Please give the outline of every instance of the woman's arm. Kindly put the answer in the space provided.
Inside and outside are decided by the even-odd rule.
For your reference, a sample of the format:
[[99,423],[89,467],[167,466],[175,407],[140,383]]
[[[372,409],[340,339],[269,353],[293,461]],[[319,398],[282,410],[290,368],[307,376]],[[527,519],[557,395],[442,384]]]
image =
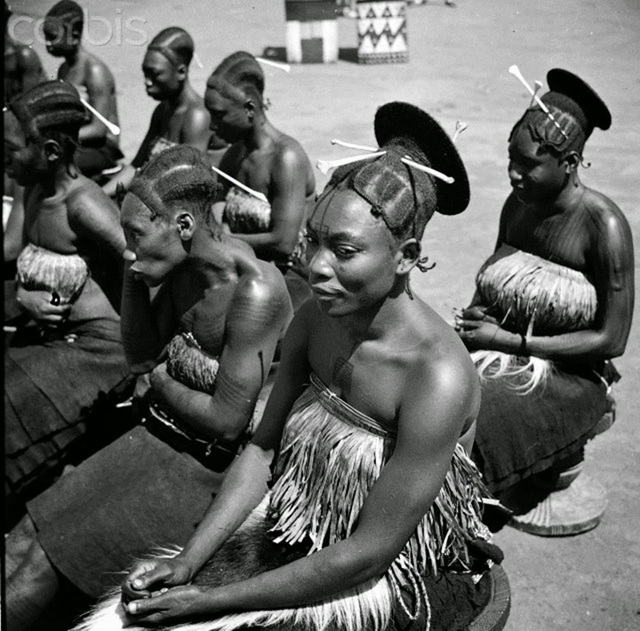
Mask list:
[[124,233],[120,224],[120,216],[119,211],[113,200],[108,197],[101,188],[90,181],[86,186],[81,186],[71,192],[67,198],[67,208],[69,224],[72,229],[80,239],[91,242],[93,248],[103,249],[115,261],[120,265],[126,245]]
[[15,261],[26,244],[24,232],[24,188],[13,181],[13,200],[11,210],[4,231],[4,262]]
[[288,329],[282,345],[282,358],[276,381],[257,431],[252,441],[233,464],[227,473],[220,490],[193,536],[184,549],[176,558],[168,561],[149,561],[138,564],[132,571],[123,585],[124,601],[148,597],[150,593],[164,586],[186,584],[240,525],[265,495],[268,481],[271,475],[270,467],[279,444],[285,420],[293,403],[302,392],[309,375],[307,359],[308,321],[308,310],[306,305],[300,308]]
[[269,232],[250,234],[233,234],[253,247],[259,257],[264,259],[279,258],[290,255],[297,244],[301,228],[305,218],[308,172],[308,159],[301,147],[289,142],[283,148],[275,158],[272,168],[269,196],[269,201],[271,208],[271,228]]
[[236,292],[227,315],[224,346],[219,358],[219,366],[213,393],[196,392],[170,377],[164,370],[154,372],[151,377],[152,397],[160,400],[168,411],[198,435],[209,440],[220,439],[226,441],[235,441],[244,430],[253,412],[257,398],[268,374],[278,340],[291,317],[291,308],[287,293],[280,276],[275,276],[267,280],[247,280]]
[[593,213],[593,238],[586,255],[588,269],[593,271],[592,280],[596,290],[598,305],[594,325],[588,329],[551,336],[524,336],[504,330],[495,319],[486,315],[484,307],[475,306],[464,311],[457,324],[463,329],[458,333],[470,350],[486,349],[502,351],[506,353],[530,355],[553,360],[589,359],[599,361],[619,356],[624,352],[632,320],[634,297],[634,261],[632,235],[628,223],[620,211],[609,201],[610,206]]
[[210,115],[204,107],[191,107],[185,116],[180,136],[180,143],[192,146],[200,151],[204,154],[206,153],[211,135],[210,124]]
[[[102,64],[90,61],[86,77],[86,86],[89,103],[98,111],[107,117],[111,109],[109,100],[115,98],[115,85],[113,77],[107,67]],[[106,137],[108,131],[104,124],[91,113],[89,122],[81,127],[79,131],[79,142],[97,141]]]
[[364,503],[358,519],[358,526],[350,537],[302,559],[247,580],[217,588],[187,587],[169,591],[158,597],[131,603],[128,610],[143,621],[157,623],[184,615],[213,614],[230,610],[264,609],[299,606],[322,600],[383,574],[398,555],[437,496],[449,467],[457,439],[466,420],[477,412],[478,396],[467,370],[455,365],[453,361],[444,360],[431,368],[418,367],[410,372],[399,411],[399,432],[394,452]]
[[130,270],[133,261],[125,261],[121,311],[121,333],[126,358],[132,373],[141,374],[150,372],[158,363],[162,352],[177,324],[173,311],[173,301],[171,293],[172,281],[168,281],[160,288],[152,302],[148,286],[141,281],[135,279]]

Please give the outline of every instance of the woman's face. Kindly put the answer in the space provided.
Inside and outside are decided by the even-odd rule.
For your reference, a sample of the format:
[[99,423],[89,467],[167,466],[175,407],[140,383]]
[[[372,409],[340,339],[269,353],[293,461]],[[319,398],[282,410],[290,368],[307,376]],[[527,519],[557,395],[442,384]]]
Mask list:
[[167,99],[179,93],[182,88],[182,82],[177,69],[163,54],[155,50],[151,50],[146,53],[143,61],[142,68],[144,76],[145,88],[148,95],[155,100],[162,101]]
[[28,141],[18,119],[11,111],[6,111],[4,117],[4,168],[7,175],[23,187],[38,183],[48,171],[48,163],[42,145],[32,141]]
[[373,218],[370,205],[352,190],[339,190],[323,196],[316,205],[307,223],[307,246],[306,253],[309,272],[309,281],[318,303],[323,312],[332,317],[350,315],[379,303],[389,295],[398,279],[396,273],[403,253],[381,219]]
[[74,28],[72,24],[68,24],[57,18],[50,17],[45,19],[43,26],[43,33],[45,40],[45,45],[48,53],[56,57],[63,57],[75,52],[79,45],[80,39],[77,28]]
[[521,127],[514,135],[509,144],[509,162],[508,173],[512,188],[519,200],[526,203],[556,198],[566,184],[568,175],[565,161],[542,149],[541,145],[533,140],[528,129]]
[[171,216],[166,217],[158,215],[152,217],[150,209],[133,194],[127,194],[123,202],[121,213],[121,224],[124,231],[127,246],[124,255],[125,260],[132,261],[130,271],[137,280],[141,280],[150,287],[158,286],[185,260],[187,253],[180,237],[178,226]]
[[233,143],[243,138],[252,128],[252,122],[248,111],[244,106],[233,99],[228,98],[224,96],[215,88],[207,88],[205,94],[205,105],[209,112],[211,117],[210,128],[216,135],[229,143]]

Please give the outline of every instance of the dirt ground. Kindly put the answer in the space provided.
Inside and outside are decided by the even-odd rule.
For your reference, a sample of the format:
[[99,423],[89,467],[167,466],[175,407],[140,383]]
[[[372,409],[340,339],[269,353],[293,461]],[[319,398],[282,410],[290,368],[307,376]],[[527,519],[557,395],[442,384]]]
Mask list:
[[[524,89],[506,70],[517,63],[529,81],[543,80],[551,67],[569,68],[590,82],[608,103],[614,118],[610,131],[595,130],[584,157],[593,165],[582,173],[584,182],[610,196],[627,214],[637,243],[640,239],[639,191],[640,173],[640,4],[639,0],[460,0],[456,9],[447,8],[442,0],[429,0],[428,4],[408,9],[409,63],[394,65],[366,66],[355,64],[356,20],[339,18],[340,61],[334,64],[294,66],[288,74],[267,67],[267,94],[272,104],[268,115],[275,125],[300,140],[313,160],[348,155],[330,144],[331,137],[363,144],[373,143],[372,116],[379,105],[391,100],[405,100],[423,107],[453,134],[456,119],[469,124],[458,144],[470,175],[472,195],[470,208],[456,218],[434,217],[427,230],[423,247],[438,267],[413,279],[414,290],[449,320],[453,306],[464,306],[473,294],[474,273],[493,247],[500,208],[507,193],[507,135],[530,100]],[[543,539],[506,528],[495,537],[506,553],[505,565],[512,587],[512,612],[506,629],[513,631],[565,630],[592,631],[640,629],[640,538],[638,534],[640,486],[640,392],[638,388],[640,333],[635,325],[625,355],[615,363],[624,377],[615,390],[619,418],[612,429],[589,444],[586,471],[609,488],[609,508],[599,528],[573,538]],[[146,43],[163,27],[175,25],[185,27],[194,37],[199,61],[192,64],[192,81],[201,91],[210,72],[224,56],[236,50],[281,54],[285,43],[284,0],[115,0],[80,0],[88,10],[89,47],[110,65],[117,78],[123,149],[130,160],[144,134],[154,104],[144,93],[140,67]],[[32,37],[38,21],[54,1],[12,0],[13,9],[31,19],[16,25],[16,35],[24,41]],[[35,46],[52,76],[57,65],[37,40]],[[318,191],[328,179],[318,173]]]

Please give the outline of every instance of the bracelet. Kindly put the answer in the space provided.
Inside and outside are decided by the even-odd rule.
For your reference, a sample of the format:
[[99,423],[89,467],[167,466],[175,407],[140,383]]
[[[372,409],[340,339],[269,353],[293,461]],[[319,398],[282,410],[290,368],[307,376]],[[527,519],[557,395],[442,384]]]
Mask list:
[[518,351],[518,355],[521,356],[526,356],[528,355],[527,348],[527,339],[525,335],[521,334],[520,335],[521,339],[521,343],[519,348]]

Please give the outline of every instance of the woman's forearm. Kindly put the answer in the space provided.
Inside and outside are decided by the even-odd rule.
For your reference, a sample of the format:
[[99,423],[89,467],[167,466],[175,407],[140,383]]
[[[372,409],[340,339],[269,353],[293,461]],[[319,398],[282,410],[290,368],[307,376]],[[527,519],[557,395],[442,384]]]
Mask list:
[[162,345],[157,328],[154,321],[148,287],[144,283],[136,281],[129,272],[130,263],[126,263],[124,277],[121,312],[121,328],[123,344],[127,360],[133,372],[148,372],[153,368],[162,349]]
[[161,378],[154,373],[151,381],[154,392],[153,398],[162,402],[162,407],[180,422],[185,428],[201,438],[208,441],[221,440],[229,442],[236,440],[243,430],[250,415],[239,413],[233,418],[228,414],[223,415],[217,414],[214,408],[212,396],[206,393],[193,390],[164,373]]
[[352,539],[347,539],[306,557],[247,580],[213,589],[203,594],[203,598],[214,613],[232,610],[249,610],[272,609],[302,606],[323,600],[380,576],[385,572],[386,566],[377,562],[375,558],[363,552],[363,548]]
[[179,555],[191,568],[194,575],[209,560],[214,553],[239,527],[267,493],[267,485],[271,475],[270,466],[274,456],[273,451],[266,451],[250,443],[228,470],[220,489],[194,534]]

